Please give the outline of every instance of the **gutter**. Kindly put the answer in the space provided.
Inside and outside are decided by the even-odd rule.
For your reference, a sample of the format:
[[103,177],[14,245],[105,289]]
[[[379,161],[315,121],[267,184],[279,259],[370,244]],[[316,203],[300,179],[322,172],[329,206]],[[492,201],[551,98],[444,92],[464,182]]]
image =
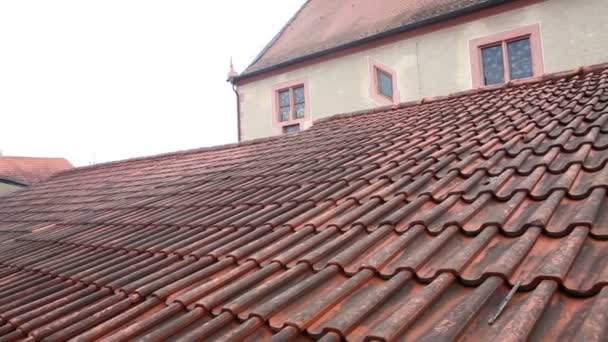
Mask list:
[[469,14],[492,7],[514,1],[515,0],[488,0],[488,1],[466,7],[453,11],[433,17],[402,26],[370,36],[331,48],[306,55],[283,62],[252,72],[235,76],[230,81],[234,84],[242,80],[269,72],[308,60],[327,55],[343,50],[361,45],[397,34],[415,30],[444,21]]
[[229,80],[232,84],[232,89],[234,92],[236,96],[236,105],[237,125],[237,142],[241,142],[242,141],[241,132],[241,119],[240,121],[241,116],[241,112],[240,97],[237,84],[233,81],[233,77],[231,80]]

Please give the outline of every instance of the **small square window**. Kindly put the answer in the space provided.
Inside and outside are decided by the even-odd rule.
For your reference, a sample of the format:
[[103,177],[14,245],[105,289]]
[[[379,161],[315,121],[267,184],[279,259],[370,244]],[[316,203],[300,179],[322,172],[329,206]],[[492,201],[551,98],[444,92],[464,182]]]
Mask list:
[[377,81],[378,89],[378,93],[392,99],[393,97],[393,90],[392,75],[379,69],[376,69]]
[[383,64],[369,56],[367,57],[369,77],[369,98],[380,105],[396,104],[400,100],[400,96],[397,79],[397,72],[389,66]]
[[298,124],[292,124],[294,125],[289,125],[283,126],[283,132],[284,134],[291,133],[299,132],[300,130],[300,125]]

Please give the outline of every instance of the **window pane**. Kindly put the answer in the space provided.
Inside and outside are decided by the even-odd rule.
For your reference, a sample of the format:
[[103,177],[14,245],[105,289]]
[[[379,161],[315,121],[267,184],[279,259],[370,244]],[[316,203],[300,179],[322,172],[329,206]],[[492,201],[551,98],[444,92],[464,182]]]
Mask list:
[[294,88],[295,103],[297,104],[306,102],[305,101],[304,88],[302,87],[297,87],[299,88]]
[[279,119],[281,122],[290,120],[290,106],[286,106],[288,107],[280,107],[280,115]]
[[298,119],[303,118],[305,113],[305,104],[303,103],[299,104],[296,104],[295,107],[295,117]]
[[280,107],[289,106],[290,106],[290,94],[289,90],[284,90],[286,91],[280,91],[279,93],[279,97]]
[[379,93],[385,96],[392,98],[393,96],[392,76],[389,74],[379,70],[377,71],[378,83],[378,87]]
[[496,46],[488,47],[482,49],[482,57],[483,69],[484,81],[486,85],[498,84],[499,83],[504,83],[504,67],[502,45],[498,45]]
[[533,68],[530,43],[529,37],[515,41],[510,42],[507,44],[508,50],[508,56],[510,68],[510,75],[511,79],[519,79],[533,76]]
[[300,130],[300,125],[298,124],[295,124],[293,125],[284,126],[283,129],[283,133],[290,133],[299,132]]

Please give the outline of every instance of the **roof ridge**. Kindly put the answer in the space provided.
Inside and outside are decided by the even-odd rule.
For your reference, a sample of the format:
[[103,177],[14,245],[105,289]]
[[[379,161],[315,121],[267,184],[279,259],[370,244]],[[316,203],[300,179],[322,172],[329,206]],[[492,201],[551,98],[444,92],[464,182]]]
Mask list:
[[[222,144],[202,147],[198,147],[190,149],[186,149],[149,155],[145,156],[141,156],[99,163],[77,167],[57,173],[58,174],[64,174],[77,171],[88,170],[99,167],[103,167],[122,163],[139,161],[144,160],[152,160],[157,158],[161,158],[173,156],[185,155],[195,153],[219,151],[249,145],[254,145],[270,141],[277,140],[284,136],[280,135],[279,136],[263,137],[239,142]],[[299,133],[291,133],[295,135]]]
[[[317,124],[369,114],[379,113],[385,111],[418,106],[419,105],[443,101],[452,99],[511,87],[515,87],[538,83],[601,71],[608,69],[608,62],[587,66],[582,66],[569,70],[545,74],[541,76],[530,78],[523,80],[511,81],[507,83],[496,86],[488,86],[456,92],[443,96],[425,97],[419,100],[404,102],[398,104],[371,108],[352,112],[340,113],[314,120],[312,124]],[[187,149],[144,156],[135,157],[83,166],[58,172],[55,176],[75,172],[124,163],[189,154],[196,153],[218,151],[245,146],[259,144],[274,140],[283,139],[282,135],[259,138],[239,142]]]
[[418,100],[403,102],[396,104],[377,107],[345,113],[340,113],[314,120],[312,124],[317,124],[337,120],[368,114],[372,114],[386,111],[412,107],[425,104],[455,99],[461,97],[474,95],[506,88],[513,88],[532,84],[536,84],[553,80],[567,78],[579,75],[583,75],[608,69],[608,62],[586,66],[580,66],[569,70],[550,73],[521,80],[513,80],[503,84],[498,85],[486,86],[451,93],[447,95],[424,97]]

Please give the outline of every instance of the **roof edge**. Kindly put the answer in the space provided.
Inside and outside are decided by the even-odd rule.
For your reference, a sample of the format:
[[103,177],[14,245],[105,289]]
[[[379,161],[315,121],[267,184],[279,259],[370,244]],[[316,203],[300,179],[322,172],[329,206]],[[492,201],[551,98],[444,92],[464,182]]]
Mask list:
[[582,66],[569,70],[545,74],[540,76],[529,78],[522,80],[513,80],[501,85],[486,86],[457,92],[442,96],[425,97],[419,100],[403,102],[397,104],[367,109],[351,112],[337,114],[322,118],[313,121],[313,125],[330,121],[345,119],[362,115],[371,114],[392,110],[400,109],[425,104],[454,99],[460,97],[483,93],[497,90],[505,88],[509,88],[538,83],[580,75],[608,70],[608,62],[586,66]]
[[516,1],[517,0],[491,0],[459,9],[398,27],[360,39],[356,40],[330,48],[295,58],[282,62],[251,72],[246,71],[261,58],[276,41],[288,26],[296,17],[310,0],[308,0],[292,18],[245,70],[242,74],[235,76],[229,80],[233,83],[237,83],[248,78],[257,76],[295,64],[350,48],[362,45],[376,40],[386,38],[398,34],[418,29],[447,20],[452,19],[503,4]]
[[[312,0],[306,0],[300,7],[283,26],[277,34],[271,39],[246,68],[245,71],[259,61],[264,55],[276,42],[285,31],[287,28],[310,2]],[[239,75],[233,77],[233,79],[238,79]]]
[[7,183],[13,185],[26,187],[31,185],[32,184],[10,177],[4,176],[0,176],[0,183],[3,183],[1,182]]

